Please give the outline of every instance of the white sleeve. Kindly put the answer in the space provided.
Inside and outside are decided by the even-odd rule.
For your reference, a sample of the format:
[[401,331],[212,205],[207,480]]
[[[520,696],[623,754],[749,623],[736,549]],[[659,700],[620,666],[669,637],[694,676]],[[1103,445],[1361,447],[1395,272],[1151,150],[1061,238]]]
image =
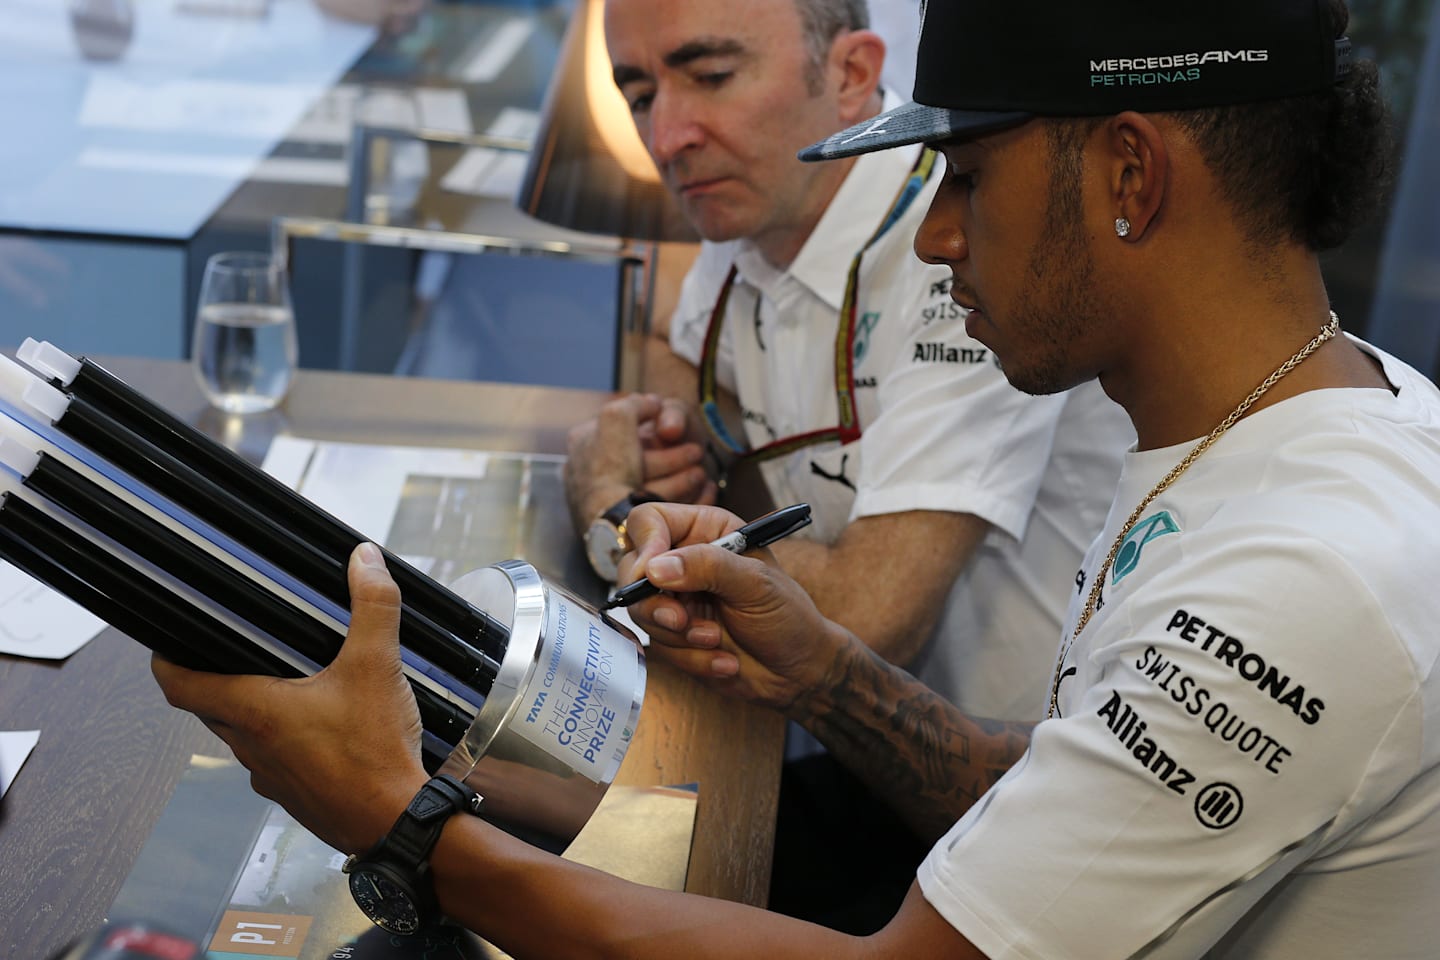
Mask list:
[[1414,773],[1423,713],[1413,664],[1369,589],[1344,560],[1326,547],[1298,536],[1255,530],[1242,539],[1232,528],[1229,540],[1189,533],[1176,563],[1161,565],[1092,625],[1094,649],[1074,659],[1083,693],[1065,698],[1068,716],[1038,725],[1029,752],[933,849],[918,873],[926,900],[992,960],[1005,958],[1198,957],[1301,861],[1365,821]]
[[921,264],[913,255],[904,277],[895,282],[910,293],[901,303],[903,326],[888,369],[879,373],[879,416],[862,432],[862,468],[852,518],[920,509],[975,514],[1016,539],[1022,538],[1051,453],[1056,424],[1063,408],[1064,396],[1030,397],[1010,386],[990,350],[964,332],[965,311],[949,298],[949,269]]

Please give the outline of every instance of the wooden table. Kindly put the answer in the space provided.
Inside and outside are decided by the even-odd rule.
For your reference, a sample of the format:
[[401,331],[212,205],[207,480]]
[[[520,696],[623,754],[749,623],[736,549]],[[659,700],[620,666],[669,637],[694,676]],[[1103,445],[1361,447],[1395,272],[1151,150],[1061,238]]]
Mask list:
[[[0,804],[0,958],[43,960],[75,936],[98,927],[192,754],[228,755],[227,749],[194,718],[167,706],[149,674],[147,649],[110,628],[62,664],[0,657],[0,730],[41,729],[39,743]],[[249,418],[227,418],[206,407],[186,365],[168,361],[113,359],[104,365],[184,418],[258,462],[276,432],[327,440],[561,453],[568,427],[585,418],[606,398],[602,393],[506,385],[449,382],[305,371],[281,410]],[[783,725],[778,716],[713,694],[653,661],[640,723],[617,782],[648,785],[699,782],[700,793],[687,890],[762,905],[768,886]],[[554,546],[568,575],[590,576],[567,524],[556,524],[565,534]]]

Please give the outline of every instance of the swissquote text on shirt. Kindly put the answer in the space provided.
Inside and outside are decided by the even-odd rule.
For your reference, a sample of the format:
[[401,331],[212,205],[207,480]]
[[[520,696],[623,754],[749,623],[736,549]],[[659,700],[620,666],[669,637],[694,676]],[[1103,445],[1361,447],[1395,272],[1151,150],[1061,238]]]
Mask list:
[[[1414,370],[1379,354],[1397,391],[1334,389],[1300,394],[1241,420],[1147,509],[1120,549],[1100,607],[1062,663],[1058,718],[1038,726],[1029,752],[937,845],[919,871],[923,892],[942,914],[991,958],[1198,957],[1218,943],[1214,956],[1283,958],[1431,957],[1440,935],[1440,696],[1434,666],[1440,651],[1440,485],[1440,392]],[[1066,629],[1073,629],[1092,576],[1135,505],[1193,444],[1129,455],[1108,524],[1087,556]]]
[[[1044,694],[1039,666],[1051,655],[1076,565],[1105,516],[1123,452],[1135,437],[1122,410],[1093,383],[1061,396],[1029,397],[1011,388],[988,349],[964,333],[964,311],[949,298],[949,269],[922,263],[913,254],[912,241],[940,176],[939,170],[897,222],[866,253],[861,265],[853,371],[862,433],[857,442],[808,447],[762,466],[775,503],[810,502],[816,522],[804,535],[832,543],[854,518],[916,510],[968,513],[986,520],[993,528],[950,593],[946,610],[924,655],[910,670],[970,712],[997,718],[1034,719]],[[684,284],[670,339],[676,353],[698,364],[710,316],[732,264],[738,268],[719,344],[717,378],[738,395],[750,446],[837,425],[835,338],[851,258],[874,231],[916,161],[918,146],[861,156],[790,268],[777,272],[745,241],[705,245]]]

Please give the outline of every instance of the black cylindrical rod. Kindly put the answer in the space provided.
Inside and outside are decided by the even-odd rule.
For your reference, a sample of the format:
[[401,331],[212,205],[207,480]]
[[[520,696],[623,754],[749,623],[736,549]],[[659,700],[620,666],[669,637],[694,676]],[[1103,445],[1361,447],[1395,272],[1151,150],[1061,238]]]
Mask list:
[[[338,556],[347,556],[365,537],[240,456],[178,418],[93,361],[81,357],[79,370],[67,388],[77,398],[91,403],[157,447],[185,461],[210,480],[235,490],[248,502]],[[406,605],[498,660],[503,659],[510,632],[505,626],[386,550],[386,564],[400,587]]]
[[325,666],[333,660],[343,641],[343,633],[322,623],[144,514],[47,454],[43,454],[24,482],[26,486],[154,565],[318,665]]
[[[37,574],[33,574],[83,605],[98,591],[115,601],[99,609],[86,607],[143,644],[182,665],[216,672],[284,677],[302,676],[301,671],[139,570],[121,562],[77,532],[16,497],[7,496],[0,501],[0,530],[9,541],[47,557],[51,565],[69,573],[68,581],[52,582]],[[451,748],[458,743],[474,718],[455,704],[411,680],[424,729]],[[66,589],[77,581],[93,588],[71,596]]]
[[[302,673],[289,663],[259,647],[230,626],[211,616],[132,566],[120,562],[73,531],[14,496],[7,496],[0,507],[0,530],[5,532],[8,542],[26,545],[74,580],[89,585],[92,591],[70,596],[84,605],[94,591],[110,600],[109,606],[91,611],[126,632],[129,636],[183,665],[226,673],[250,673],[295,678]],[[68,582],[49,583],[65,593]]]
[[[188,464],[137,435],[88,402],[77,398],[55,424],[70,436],[201,519],[315,589],[338,605],[348,605],[347,554],[331,554],[246,501],[224,486],[201,475]],[[493,656],[435,624],[408,605],[402,606],[401,643],[430,663],[483,695],[488,694],[499,666]]]
[[206,659],[196,649],[153,624],[132,605],[117,599],[74,575],[0,525],[0,556],[38,581],[61,593],[110,625],[129,635],[146,637],[146,645],[168,659],[193,669],[217,673],[221,666]]

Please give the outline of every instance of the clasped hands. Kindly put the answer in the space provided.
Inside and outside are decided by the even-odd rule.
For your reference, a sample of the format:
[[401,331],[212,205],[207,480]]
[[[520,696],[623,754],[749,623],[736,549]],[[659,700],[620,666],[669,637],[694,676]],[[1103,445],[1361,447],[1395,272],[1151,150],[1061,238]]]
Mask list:
[[568,440],[568,455],[564,470],[567,495],[579,531],[609,506],[632,491],[644,489],[654,493],[667,502],[713,504],[719,490],[704,468],[705,448],[702,429],[690,406],[674,399],[638,392],[605,403],[596,418],[571,429]]

